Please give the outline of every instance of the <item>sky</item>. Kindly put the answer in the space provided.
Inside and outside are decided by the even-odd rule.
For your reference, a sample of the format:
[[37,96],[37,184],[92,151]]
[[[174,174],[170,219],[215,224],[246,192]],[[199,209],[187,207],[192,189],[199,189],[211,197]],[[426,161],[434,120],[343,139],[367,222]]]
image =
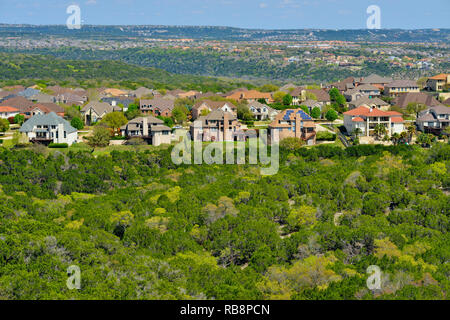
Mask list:
[[68,6],[75,4],[80,7],[82,24],[101,25],[170,25],[225,26],[264,29],[299,29],[310,28],[333,29],[364,29],[369,15],[365,12],[370,5],[380,6],[381,18],[381,28],[419,29],[424,28],[450,28],[450,0],[433,0],[429,1],[417,0],[80,0],[76,1],[56,0],[0,0],[0,23],[17,24],[65,24],[69,14],[65,13]]

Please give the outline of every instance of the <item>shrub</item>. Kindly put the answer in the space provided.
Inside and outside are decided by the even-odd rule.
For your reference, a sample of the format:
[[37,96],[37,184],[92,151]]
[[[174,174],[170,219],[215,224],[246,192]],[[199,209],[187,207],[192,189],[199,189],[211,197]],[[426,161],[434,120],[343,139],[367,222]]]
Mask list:
[[127,141],[127,145],[144,145],[146,144],[144,140],[142,138],[136,137],[134,138],[132,138]]
[[317,132],[316,140],[319,141],[335,141],[336,139],[336,134],[326,131],[319,131],[321,132]]
[[128,139],[124,136],[116,136],[114,137],[113,137],[109,140],[124,140]]
[[70,121],[72,127],[77,128],[75,129],[80,130],[84,128],[84,125],[81,119],[77,117],[74,117],[71,121],[71,123]]
[[68,144],[66,143],[50,143],[48,147],[51,148],[68,148]]

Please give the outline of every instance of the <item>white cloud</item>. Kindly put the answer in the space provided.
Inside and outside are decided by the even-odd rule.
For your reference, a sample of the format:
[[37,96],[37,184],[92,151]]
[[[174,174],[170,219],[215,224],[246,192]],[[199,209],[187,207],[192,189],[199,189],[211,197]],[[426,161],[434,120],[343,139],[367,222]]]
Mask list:
[[259,7],[262,8],[267,8],[268,6],[268,4],[263,2],[259,4]]

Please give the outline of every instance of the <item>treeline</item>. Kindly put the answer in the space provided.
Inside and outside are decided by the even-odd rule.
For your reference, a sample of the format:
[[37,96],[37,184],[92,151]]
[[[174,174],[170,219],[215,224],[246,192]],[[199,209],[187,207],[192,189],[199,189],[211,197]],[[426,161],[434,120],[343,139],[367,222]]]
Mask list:
[[[356,146],[345,149],[328,146],[291,150],[281,149],[281,161],[279,174],[263,177],[256,165],[173,165],[169,149],[140,152],[114,152],[96,157],[88,152],[48,153],[44,149],[16,150],[0,149],[0,299],[332,299],[449,299],[449,186],[450,145],[436,144],[430,149],[411,147]],[[366,283],[369,265],[378,265],[383,273],[381,290],[368,290]],[[81,290],[67,290],[67,267],[75,264],[81,268]]]

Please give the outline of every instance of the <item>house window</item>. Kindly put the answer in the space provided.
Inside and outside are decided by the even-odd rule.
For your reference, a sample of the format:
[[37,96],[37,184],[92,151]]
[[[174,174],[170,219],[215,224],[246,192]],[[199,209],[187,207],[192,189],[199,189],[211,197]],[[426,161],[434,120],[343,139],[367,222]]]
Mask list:
[[64,131],[64,138],[67,138],[66,131]]

